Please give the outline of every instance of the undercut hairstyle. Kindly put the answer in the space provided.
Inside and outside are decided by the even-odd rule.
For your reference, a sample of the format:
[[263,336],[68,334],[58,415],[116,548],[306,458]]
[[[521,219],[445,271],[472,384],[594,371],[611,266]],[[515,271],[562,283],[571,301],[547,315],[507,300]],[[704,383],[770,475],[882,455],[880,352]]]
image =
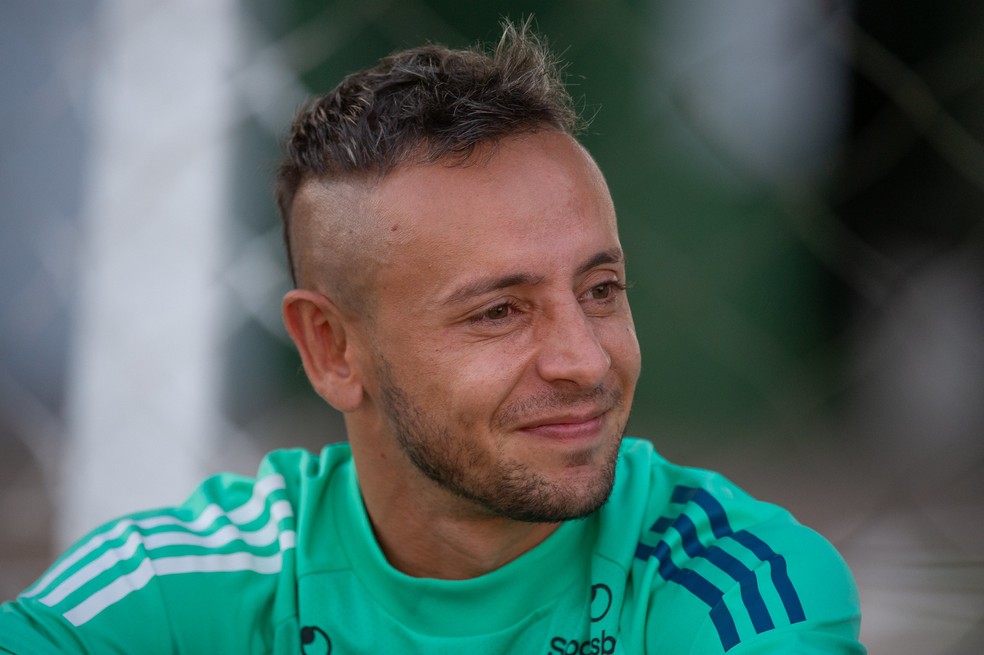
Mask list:
[[300,186],[311,179],[324,182],[378,179],[404,163],[466,162],[479,146],[496,143],[505,137],[550,129],[574,135],[581,129],[581,121],[563,81],[558,63],[547,49],[543,39],[531,32],[529,19],[517,27],[505,20],[501,39],[491,51],[479,46],[460,51],[433,44],[402,51],[382,59],[376,66],[349,75],[332,91],[307,103],[296,116],[285,145],[285,156],[277,175],[276,198],[283,221],[287,253],[294,285],[299,284],[298,250],[292,225],[292,207]]

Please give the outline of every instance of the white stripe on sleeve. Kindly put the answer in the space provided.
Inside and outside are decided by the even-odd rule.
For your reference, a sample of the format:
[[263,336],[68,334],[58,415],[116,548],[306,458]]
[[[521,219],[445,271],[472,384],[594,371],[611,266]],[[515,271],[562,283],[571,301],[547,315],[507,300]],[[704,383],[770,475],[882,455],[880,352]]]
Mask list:
[[[218,518],[224,515],[234,524],[246,524],[258,518],[264,510],[267,497],[276,490],[285,488],[285,479],[280,475],[271,475],[258,480],[254,485],[252,496],[246,503],[226,513],[215,503],[208,505],[193,521],[183,521],[172,515],[166,514],[137,520],[125,519],[119,521],[105,532],[95,535],[75,549],[21,596],[26,597],[36,596],[48,591],[46,597],[56,593],[58,588],[47,591],[54,581],[82,559],[108,542],[118,538],[131,528],[150,529],[165,526],[172,526],[192,532],[199,532],[213,525]],[[272,522],[275,535],[277,521],[293,514],[288,501],[278,501],[271,506],[271,521],[260,532],[267,529]],[[85,577],[84,570],[99,562],[111,552],[123,553],[122,549],[130,543],[131,536],[124,545],[114,549],[74,574],[59,585],[63,585],[81,574]],[[254,537],[239,537],[252,545],[268,545],[274,538],[267,533]],[[207,547],[218,545],[217,541],[230,535],[233,531],[228,531],[221,537],[210,536],[198,538],[202,541],[195,544]],[[162,534],[156,542],[152,541],[148,548],[152,548],[181,543],[182,537],[171,537],[176,541],[170,542]],[[145,546],[148,539],[158,538],[156,534],[145,537]],[[86,578],[83,583],[101,572],[97,570],[95,574]],[[131,554],[116,560],[127,559]],[[232,536],[229,541],[235,540],[236,536]]]

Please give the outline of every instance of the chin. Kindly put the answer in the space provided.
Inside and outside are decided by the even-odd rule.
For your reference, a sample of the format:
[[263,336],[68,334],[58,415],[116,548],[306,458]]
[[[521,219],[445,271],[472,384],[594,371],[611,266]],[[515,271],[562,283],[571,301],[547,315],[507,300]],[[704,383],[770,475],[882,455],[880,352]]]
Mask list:
[[604,487],[589,495],[580,494],[575,498],[565,494],[561,497],[545,498],[534,502],[514,513],[509,518],[525,522],[554,523],[587,518],[603,506],[611,494],[612,484]]
[[489,507],[501,515],[519,521],[553,523],[587,517],[596,511],[609,499],[614,483],[615,459],[610,457],[600,462],[593,461],[596,456],[573,469],[568,466],[562,471],[552,475],[521,469],[516,470],[517,475],[503,480]]

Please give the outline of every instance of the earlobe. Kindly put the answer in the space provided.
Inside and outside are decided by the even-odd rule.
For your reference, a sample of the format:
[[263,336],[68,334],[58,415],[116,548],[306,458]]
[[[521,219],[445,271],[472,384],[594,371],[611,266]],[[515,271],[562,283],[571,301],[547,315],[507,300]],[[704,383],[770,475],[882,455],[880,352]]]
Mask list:
[[306,374],[317,393],[339,411],[346,412],[354,411],[362,403],[363,389],[357,366],[353,361],[352,345],[349,338],[347,321],[336,305],[327,297],[315,291],[295,289],[285,295],[282,305],[283,316],[286,328],[299,351]]

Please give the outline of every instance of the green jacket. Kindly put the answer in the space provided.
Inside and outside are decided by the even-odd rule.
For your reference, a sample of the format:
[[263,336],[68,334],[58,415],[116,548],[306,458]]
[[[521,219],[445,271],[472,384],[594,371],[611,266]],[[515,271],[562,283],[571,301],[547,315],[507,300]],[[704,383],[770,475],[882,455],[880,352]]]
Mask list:
[[43,655],[47,653],[233,655],[342,655],[364,653],[593,655],[655,653],[660,655],[790,653],[865,653],[858,639],[860,616],[856,586],[843,560],[829,543],[776,506],[754,500],[718,474],[669,464],[644,440],[626,439],[622,445],[612,497],[589,519],[565,523],[543,543],[502,568],[478,578],[460,581],[412,578],[390,567],[373,537],[347,444],[330,445],[318,456],[300,450],[276,451],[265,458],[255,479],[226,474],[207,479],[183,506],[132,515],[99,528],[70,549],[42,578],[15,601],[0,606],[0,653]]

